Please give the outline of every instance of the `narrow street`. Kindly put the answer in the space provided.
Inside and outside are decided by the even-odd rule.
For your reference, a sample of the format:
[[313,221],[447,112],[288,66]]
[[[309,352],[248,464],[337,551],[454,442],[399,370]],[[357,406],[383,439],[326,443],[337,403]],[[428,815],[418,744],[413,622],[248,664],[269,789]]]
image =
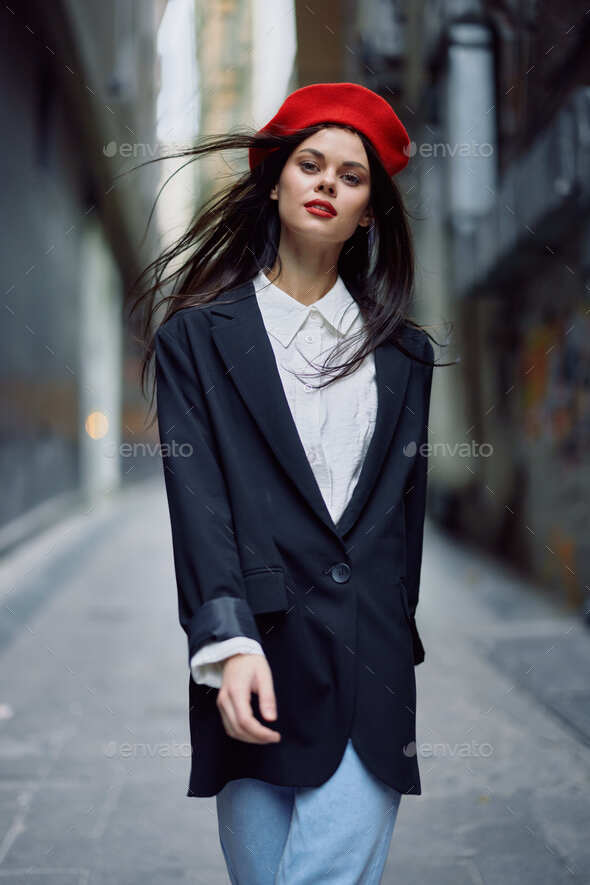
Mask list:
[[[218,841],[214,799],[186,798],[189,767],[187,646],[177,618],[169,526],[163,479],[132,487],[89,514],[66,521],[4,560],[1,568],[3,605],[0,634],[0,720],[1,796],[0,882],[56,885],[170,885],[182,882],[215,885],[228,882]],[[490,560],[456,545],[427,523],[418,623],[426,650],[426,661],[418,667],[418,738],[423,795],[403,798],[383,882],[398,885],[553,885],[589,881],[590,790],[590,638],[577,617],[556,608],[539,589],[526,586]]]

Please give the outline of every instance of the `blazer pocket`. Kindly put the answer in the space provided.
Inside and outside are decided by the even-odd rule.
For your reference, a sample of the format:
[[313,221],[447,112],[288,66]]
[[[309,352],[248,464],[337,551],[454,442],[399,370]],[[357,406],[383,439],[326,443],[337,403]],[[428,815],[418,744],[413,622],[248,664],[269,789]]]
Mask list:
[[242,572],[246,588],[247,600],[251,609],[254,614],[287,611],[289,607],[284,571],[282,567],[260,567],[247,569]]

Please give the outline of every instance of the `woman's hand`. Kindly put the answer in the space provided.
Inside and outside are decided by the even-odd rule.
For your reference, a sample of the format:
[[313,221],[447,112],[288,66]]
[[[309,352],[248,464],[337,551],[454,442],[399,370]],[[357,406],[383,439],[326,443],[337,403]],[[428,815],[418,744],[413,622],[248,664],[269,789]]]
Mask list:
[[254,717],[250,701],[251,691],[258,695],[260,711],[264,718],[270,720],[276,718],[276,703],[271,670],[266,658],[258,654],[240,654],[231,656],[223,661],[223,678],[216,703],[221,715],[224,727],[229,736],[250,743],[274,743],[281,740],[280,733],[265,727]]

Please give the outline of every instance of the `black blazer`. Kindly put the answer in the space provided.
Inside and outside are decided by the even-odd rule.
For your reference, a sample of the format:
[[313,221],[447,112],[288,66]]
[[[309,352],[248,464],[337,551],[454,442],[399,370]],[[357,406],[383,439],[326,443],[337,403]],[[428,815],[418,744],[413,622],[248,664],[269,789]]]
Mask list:
[[[281,785],[318,786],[330,777],[338,765],[350,736],[360,757],[376,776],[402,793],[421,794],[415,739],[415,666],[425,658],[415,619],[419,588],[426,489],[427,456],[419,447],[426,442],[432,368],[407,357],[391,342],[375,349],[378,406],[375,429],[353,494],[337,524],[332,520],[310,466],[289,407],[251,280],[202,306],[182,309],[158,329],[155,340],[158,424],[171,526],[180,623],[188,638],[188,661],[206,642],[244,635],[260,641],[272,671],[278,719],[265,721],[253,693],[252,706],[257,720],[283,734],[278,744],[250,744],[226,735],[216,701],[218,690],[195,682],[189,674],[189,721],[193,757],[187,796],[213,796],[231,779],[250,776]],[[425,333],[404,326],[404,346],[413,353],[433,361],[433,349]]]

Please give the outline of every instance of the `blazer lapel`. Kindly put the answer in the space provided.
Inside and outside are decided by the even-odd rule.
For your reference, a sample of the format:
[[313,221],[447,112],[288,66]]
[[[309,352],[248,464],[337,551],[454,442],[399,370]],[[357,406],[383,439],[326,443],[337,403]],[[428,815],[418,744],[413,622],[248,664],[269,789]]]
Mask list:
[[383,463],[400,416],[410,373],[410,360],[392,344],[384,343],[377,346],[374,352],[377,393],[377,411],[375,427],[364,460],[358,480],[348,503],[337,524],[337,530],[342,536],[350,530],[359,516],[372,491]]
[[286,397],[274,355],[257,302],[253,283],[249,282],[231,292],[245,292],[245,296],[231,303],[215,302],[209,312],[223,320],[211,326],[213,340],[228,370],[228,374],[282,467],[323,523],[340,538],[350,530],[359,516],[373,488],[400,415],[410,371],[410,360],[391,344],[382,344],[374,350],[378,402],[375,428],[353,493],[338,522],[334,523],[320,490],[307,457]]

